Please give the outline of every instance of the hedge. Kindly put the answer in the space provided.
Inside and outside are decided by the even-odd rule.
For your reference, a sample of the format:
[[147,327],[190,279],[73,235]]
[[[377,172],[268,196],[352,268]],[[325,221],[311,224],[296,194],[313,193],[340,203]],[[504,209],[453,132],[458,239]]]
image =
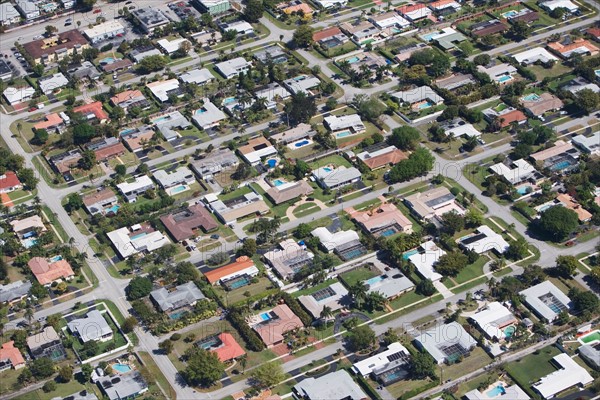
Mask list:
[[309,326],[313,323],[313,318],[305,311],[297,299],[293,298],[290,294],[286,292],[282,292],[281,297],[296,316],[300,317],[299,318],[305,326]]
[[248,349],[252,351],[259,352],[267,348],[258,335],[254,330],[249,327],[244,318],[237,310],[231,310],[227,317],[232,326],[239,332],[241,336],[244,340]]

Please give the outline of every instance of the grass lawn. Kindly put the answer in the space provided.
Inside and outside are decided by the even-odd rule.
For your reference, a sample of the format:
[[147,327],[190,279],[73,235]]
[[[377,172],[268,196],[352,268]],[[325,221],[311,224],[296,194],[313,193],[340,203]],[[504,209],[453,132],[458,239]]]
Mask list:
[[329,286],[338,281],[337,279],[330,279],[317,285],[309,288],[302,289],[292,293],[292,297],[297,298],[304,295],[309,295],[317,291],[325,288]]
[[534,395],[530,385],[535,382],[540,378],[555,371],[557,369],[549,362],[553,357],[561,353],[559,349],[553,346],[549,346],[533,353],[530,355],[514,362],[509,363],[504,367],[514,381],[516,381],[529,395]]
[[572,71],[572,69],[564,65],[560,62],[556,62],[551,69],[545,68],[542,66],[533,64],[527,67],[529,69],[536,75],[538,81],[542,81],[546,77],[554,78],[568,73]]
[[302,217],[321,210],[319,206],[312,202],[308,202],[300,205],[296,207],[293,211],[293,215],[298,218]]
[[[68,383],[56,382],[56,390],[46,393],[40,389],[26,393],[15,398],[19,400],[49,400],[55,398],[65,398],[70,395],[86,390],[89,392],[94,393],[101,398],[98,387],[89,382],[83,385],[76,379],[73,379]],[[16,371],[20,373],[22,371]]]
[[451,288],[459,284],[461,284],[475,278],[479,277],[483,275],[483,267],[490,259],[486,256],[480,256],[474,263],[467,266],[461,270],[459,274],[455,277],[450,279],[446,279],[445,284],[447,287]]
[[248,186],[244,186],[239,188],[232,192],[230,192],[226,194],[221,194],[218,196],[220,200],[225,201],[231,200],[241,196],[248,193],[252,192],[252,189]]
[[461,377],[468,373],[476,370],[486,365],[489,365],[492,360],[481,347],[476,347],[469,356],[464,358],[462,362],[448,366],[443,366],[443,375],[444,379],[451,379],[453,380]]
[[359,210],[374,208],[375,207],[381,205],[381,200],[377,198],[376,198],[359,204],[353,207],[354,209]]
[[156,380],[156,382],[161,388],[168,396],[167,398],[172,399],[176,399],[176,394],[175,392],[164,375],[158,367],[148,352],[139,352],[138,355],[142,361],[145,367]]
[[378,274],[374,272],[367,268],[357,268],[355,270],[341,274],[340,279],[347,287],[351,287],[356,283],[360,281],[364,281],[376,276]]
[[248,297],[244,295],[248,292],[250,296],[254,296],[273,288],[272,282],[266,277],[262,276],[257,283],[252,284],[235,289],[231,291],[227,291],[221,286],[216,286],[215,291],[221,298],[225,300],[225,304],[234,304],[245,301]]
[[344,166],[348,168],[351,167],[351,163],[343,157],[339,155],[334,154],[309,163],[310,167],[315,170],[321,167],[329,165],[340,166]]
[[55,229],[59,236],[59,240],[63,243],[68,243],[69,237],[55,215],[46,205],[42,206],[42,210],[45,215],[52,226]]

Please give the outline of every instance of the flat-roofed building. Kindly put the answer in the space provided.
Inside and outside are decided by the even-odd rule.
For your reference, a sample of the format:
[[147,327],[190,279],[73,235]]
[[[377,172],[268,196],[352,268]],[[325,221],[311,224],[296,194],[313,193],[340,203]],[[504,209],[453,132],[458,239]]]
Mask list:
[[180,85],[179,81],[175,78],[162,81],[151,82],[145,85],[150,90],[154,97],[162,103],[168,102],[171,96],[179,98],[184,97],[184,92]]
[[83,317],[79,318],[75,318],[67,322],[67,327],[69,331],[83,343],[94,341],[97,342],[104,342],[112,340],[113,336],[113,331],[104,316],[100,311],[94,309],[90,311]]
[[155,186],[152,180],[146,175],[141,175],[136,177],[135,177],[133,182],[127,182],[116,184],[117,188],[130,204],[137,200],[137,196],[142,194],[149,190],[153,190]]
[[273,156],[277,154],[277,150],[265,137],[261,136],[257,136],[257,137],[250,139],[247,144],[239,147],[238,152],[245,161],[252,165],[258,165],[264,159],[268,157]]
[[571,299],[552,283],[548,280],[520,292],[519,295],[523,297],[526,304],[531,309],[540,317],[549,322],[553,322],[558,317],[561,312],[570,310],[572,304]]
[[455,119],[441,123],[440,126],[444,131],[445,134],[455,138],[462,137],[466,137],[468,138],[475,137],[477,138],[481,136],[481,132],[476,129],[472,124],[466,122],[460,118],[455,118]]
[[446,186],[440,186],[423,192],[419,192],[404,198],[404,200],[414,214],[420,218],[427,220],[440,217],[447,212],[456,212],[463,215],[466,211],[455,201],[455,197]]
[[333,312],[350,305],[350,300],[347,289],[339,282],[336,282],[309,295],[303,295],[298,298],[298,300],[315,319],[320,319],[324,307],[328,307]]
[[254,27],[249,23],[243,20],[239,20],[233,22],[220,24],[219,26],[222,31],[225,32],[232,30],[236,32],[239,35],[248,35],[254,33]]
[[329,253],[335,252],[337,254],[346,261],[360,256],[367,253],[367,251],[360,241],[358,233],[354,230],[340,231],[333,233],[325,227],[320,227],[311,231],[311,235],[318,238],[322,247]]
[[107,236],[112,243],[118,254],[124,259],[139,253],[149,253],[170,243],[169,239],[160,232],[155,230],[147,223],[133,225],[130,227],[124,227],[107,233]]
[[569,13],[574,14],[579,12],[579,6],[569,0],[551,0],[547,1],[541,1],[537,4],[542,8],[550,12],[551,12],[558,8],[566,9]]
[[408,260],[415,266],[416,270],[423,278],[428,279],[433,282],[439,281],[444,276],[435,271],[435,265],[441,257],[447,253],[432,241],[428,241],[423,243],[417,248],[417,252],[408,256]]
[[373,23],[377,28],[381,29],[396,28],[400,29],[404,29],[410,26],[410,22],[402,17],[398,13],[394,11],[384,13],[375,15],[369,18],[369,21]]
[[377,354],[357,362],[352,367],[352,371],[356,374],[366,378],[370,377],[386,386],[404,379],[408,377],[410,373],[410,364],[411,356],[407,349],[399,342],[394,342],[389,345],[387,349]]
[[369,279],[364,282],[368,287],[367,293],[379,293],[387,299],[390,300],[394,299],[408,291],[413,290],[415,286],[412,281],[401,273],[396,273],[394,274],[383,274]]
[[15,24],[19,22],[21,18],[21,16],[15,7],[11,3],[8,2],[0,4],[0,25],[5,26]]
[[517,185],[526,181],[533,180],[538,180],[542,178],[541,174],[539,174],[533,166],[523,159],[512,161],[507,165],[506,163],[499,163],[492,165],[489,169],[494,173],[500,176],[513,185]]
[[585,368],[581,366],[567,354],[562,353],[552,358],[552,363],[559,369],[543,377],[536,383],[532,385],[532,388],[539,393],[543,398],[548,399],[554,398],[558,394],[573,387],[584,387],[593,382],[593,378]]
[[493,389],[492,391],[488,390],[484,392],[477,389],[474,389],[466,393],[464,396],[467,400],[497,400],[498,398],[502,399],[519,400],[531,400],[530,396],[520,388],[517,384],[514,384],[509,386],[503,385],[502,393],[500,396],[492,395]]
[[218,173],[225,169],[236,167],[239,163],[239,160],[233,151],[227,148],[223,149],[217,149],[205,155],[203,159],[191,161],[191,168],[201,179],[209,179],[213,177],[213,175]]
[[65,32],[58,33],[50,37],[45,38],[26,43],[23,46],[26,51],[36,63],[49,63],[56,62],[66,57],[72,55],[75,50],[80,54],[85,49],[90,47],[86,38],[77,30],[73,29]]
[[192,117],[192,121],[201,129],[206,130],[217,126],[223,121],[227,119],[227,115],[214,105],[207,97],[202,100],[203,106],[193,111]]
[[221,75],[227,79],[230,79],[236,77],[241,73],[246,73],[252,64],[242,57],[238,57],[233,59],[225,61],[215,64],[215,67]]
[[212,15],[216,15],[224,13],[230,10],[231,6],[229,0],[194,0],[198,4],[201,11],[208,13]]
[[305,245],[301,245],[293,239],[288,239],[279,243],[277,249],[268,252],[263,255],[264,258],[267,262],[278,274],[283,279],[290,279],[303,268],[310,265],[314,256],[312,252],[308,250]]
[[193,125],[178,111],[174,111],[162,115],[152,121],[152,122],[156,128],[162,135],[167,141],[172,141],[182,136],[176,131],[186,129]]
[[176,38],[172,40],[166,39],[159,39],[156,43],[161,50],[167,55],[171,55],[179,51],[183,44],[186,43],[191,44],[187,39],[183,38]]
[[226,286],[228,281],[234,280],[240,277],[245,277],[250,278],[255,276],[260,272],[252,259],[246,256],[242,256],[234,260],[236,261],[221,267],[208,270],[203,272],[206,278],[210,284],[214,285],[218,283],[222,284]]
[[219,226],[211,214],[206,208],[199,204],[195,204],[160,217],[161,221],[171,236],[177,243],[195,236],[200,229],[204,232],[210,232],[216,230]]
[[512,56],[518,62],[527,65],[533,64],[537,62],[545,63],[558,61],[558,58],[553,55],[545,49],[541,47],[536,47],[519,53]]
[[369,398],[360,387],[345,370],[342,369],[317,378],[310,377],[303,380],[292,388],[294,399],[315,400],[332,399],[355,400],[365,400]]
[[452,322],[448,324],[437,325],[433,328],[426,331],[421,334],[414,339],[417,348],[423,349],[429,353],[435,360],[439,364],[447,363],[452,364],[456,362],[460,359],[469,355],[472,350],[476,347],[477,342],[463,327],[459,322]]
[[[169,192],[169,190],[177,186],[190,185],[196,182],[194,175],[191,170],[184,166],[168,171],[164,170],[157,170],[153,172],[153,176],[163,190]],[[170,194],[176,194],[171,192]]]
[[276,82],[274,82],[261,89],[254,92],[256,98],[259,99],[263,98],[266,102],[265,101],[265,105],[267,109],[274,109],[285,100],[289,98],[291,94],[286,88],[280,85]]
[[297,94],[303,92],[308,96],[314,96],[317,92],[313,90],[319,86],[321,82],[317,77],[310,75],[299,75],[286,80],[282,82],[290,91],[293,94]]
[[351,115],[336,116],[332,115],[325,117],[323,123],[334,135],[343,131],[348,131],[352,134],[359,134],[365,132],[366,128],[361,118],[358,114],[349,114]]
[[491,302],[483,309],[472,315],[470,318],[479,329],[490,339],[502,342],[507,338],[507,333],[503,330],[507,327],[516,325],[518,321],[511,311],[502,304],[498,302]]
[[151,33],[158,27],[168,24],[170,21],[158,8],[152,7],[148,7],[144,8],[140,8],[136,9],[131,12],[136,19],[140,24],[143,30],[147,33]]
[[270,211],[269,207],[263,199],[262,196],[252,192],[250,192],[233,199],[225,201],[218,199],[208,204],[218,218],[225,224],[233,224],[239,219],[251,215],[261,215]]
[[358,169],[354,167],[348,168],[342,165],[337,167],[331,166],[324,166],[312,172],[313,177],[321,187],[328,189],[334,189],[352,184],[358,182],[362,179],[362,175]]
[[579,356],[584,359],[594,370],[599,371],[600,369],[600,342],[597,342],[593,344],[586,344],[578,348]]
[[487,75],[491,78],[490,79],[499,84],[505,84],[510,82],[514,79],[513,76],[517,73],[517,69],[513,66],[507,63],[501,63],[489,66],[485,66],[481,65],[477,66],[478,71]]
[[187,83],[192,83],[196,84],[201,85],[205,84],[214,80],[215,78],[210,71],[206,68],[201,69],[197,68],[186,72],[180,75],[179,78],[182,82]]
[[194,282],[188,282],[188,283],[176,286],[173,290],[168,290],[164,287],[153,291],[150,293],[150,297],[161,312],[171,312],[186,307],[193,307],[198,301],[206,298]]
[[510,247],[507,241],[499,234],[486,225],[482,225],[477,228],[475,233],[462,238],[457,241],[459,245],[468,250],[473,251],[479,254],[482,254],[489,251],[493,251],[498,254],[502,254]]
[[137,369],[124,374],[118,374],[118,376],[109,376],[101,377],[97,382],[98,385],[109,400],[117,400],[132,399],[148,391],[148,385],[142,375]]
[[591,155],[596,156],[600,155],[600,132],[596,132],[590,136],[587,136],[580,134],[572,138],[572,143],[576,146],[582,151],[586,153]]
[[408,4],[410,5],[405,5],[396,9],[398,12],[410,21],[413,22],[429,17],[433,12],[424,4]]
[[117,20],[109,20],[99,24],[87,29],[83,31],[84,35],[89,39],[91,43],[95,44],[116,37],[125,33],[125,29],[121,22]]

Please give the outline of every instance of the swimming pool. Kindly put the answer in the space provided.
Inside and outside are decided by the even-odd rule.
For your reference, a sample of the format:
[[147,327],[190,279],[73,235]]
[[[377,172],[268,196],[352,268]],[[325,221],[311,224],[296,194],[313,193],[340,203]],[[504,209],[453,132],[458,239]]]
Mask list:
[[332,168],[328,167],[323,167],[323,171],[328,172],[332,172],[333,170]]
[[284,185],[284,184],[288,182],[285,181],[280,179],[276,179],[272,181],[273,185],[277,187],[278,186]]
[[353,249],[346,252],[343,252],[342,257],[345,261],[353,259],[362,255],[366,253],[365,249],[360,248],[356,248],[358,249]]
[[500,384],[499,385],[490,390],[486,392],[486,395],[491,398],[497,397],[505,394],[506,392],[505,388]]
[[559,171],[569,167],[573,164],[567,160],[563,160],[565,161],[562,161],[553,165],[550,169],[554,171]]
[[182,312],[178,312],[170,314],[169,317],[170,319],[177,320],[181,318],[185,313],[186,315],[186,311],[180,311]]
[[37,239],[31,238],[27,239],[24,239],[22,242],[23,246],[27,249],[31,248],[32,247],[37,243]]
[[433,106],[435,104],[428,102],[430,101],[426,101],[421,104],[419,104],[417,108],[420,110],[429,108]]
[[294,143],[294,146],[300,148],[298,147],[302,147],[310,143],[308,140],[304,140]]
[[228,97],[223,100],[222,105],[225,105],[223,106],[237,102],[236,98],[234,97]]
[[528,193],[532,190],[531,186],[522,186],[524,187],[520,187],[516,190],[520,195],[524,195]]
[[365,283],[371,286],[383,280],[384,279],[382,275],[380,275],[369,279],[365,281]]
[[540,100],[541,97],[538,95],[534,93],[526,95],[521,99],[524,101],[536,101]]
[[55,256],[49,259],[51,263],[54,263],[59,261],[63,259],[64,258],[60,255],[56,255],[58,256]]
[[189,187],[185,185],[182,185],[175,187],[170,190],[171,194],[175,194],[180,193],[187,190],[188,188]]
[[134,132],[137,130],[134,128],[128,128],[120,132],[120,136],[124,136],[132,132]]
[[269,312],[265,312],[260,314],[260,318],[264,321],[268,321],[272,319],[271,314]]
[[270,168],[274,168],[277,164],[277,160],[275,159],[269,159],[268,161],[267,159],[267,164],[269,167]]
[[112,369],[117,372],[123,374],[128,372],[131,371],[131,367],[130,366],[126,364],[117,363],[112,365]]
[[540,206],[538,210],[538,213],[541,213],[545,211],[554,206],[554,204],[547,204]]
[[23,238],[28,238],[37,237],[37,233],[35,231],[31,231],[29,232],[28,232],[24,234],[23,233]]
[[224,284],[231,290],[237,289],[248,285],[252,282],[251,281],[247,276],[239,276],[241,277],[234,278],[230,281],[228,281]]
[[207,110],[203,108],[199,108],[201,109],[197,109],[195,112],[195,116],[196,115],[202,114],[207,112]]
[[170,119],[170,116],[166,115],[168,116],[163,116],[155,119],[151,122],[155,124],[169,119]]
[[297,82],[301,81],[306,79],[306,76],[304,75],[299,75],[301,76],[297,76],[293,78],[292,79]]
[[502,14],[501,13],[502,17],[507,19],[514,16],[518,14],[518,12],[514,10],[511,10],[509,11]]
[[110,207],[105,209],[105,213],[111,213],[116,214],[118,211],[120,207],[118,204],[116,204]]
[[208,350],[219,345],[220,341],[218,337],[217,336],[213,336],[213,337],[203,340],[198,343],[198,346],[206,350]]
[[396,230],[392,228],[389,228],[381,232],[381,236],[386,237],[390,236],[396,233]]
[[106,57],[99,61],[100,63],[105,65],[107,64],[111,64],[115,62],[116,60],[112,57]]
[[359,57],[355,56],[345,60],[346,61],[351,64],[354,63],[358,62],[360,60]]
[[600,341],[600,331],[596,330],[597,331],[588,334],[579,338],[579,341],[585,344],[588,344]]
[[428,42],[429,42],[435,38],[435,37],[439,35],[439,32],[434,32],[420,36],[422,39]]
[[596,69],[598,70],[595,70],[595,75],[599,77],[600,77],[600,69]]
[[141,238],[147,235],[146,234],[145,232],[143,233],[142,233],[135,235],[131,237],[130,236],[130,240],[136,240]]
[[336,138],[343,138],[351,135],[352,133],[349,131],[342,131],[344,132],[340,132],[336,133]]
[[504,334],[506,339],[510,339],[516,330],[516,327],[512,325],[505,327],[503,331]]
[[513,77],[509,75],[504,75],[500,77],[496,80],[500,83],[504,83],[509,81],[513,79]]
[[413,249],[408,251],[407,251],[403,253],[402,257],[406,260],[413,255],[419,253],[419,250],[417,249]]

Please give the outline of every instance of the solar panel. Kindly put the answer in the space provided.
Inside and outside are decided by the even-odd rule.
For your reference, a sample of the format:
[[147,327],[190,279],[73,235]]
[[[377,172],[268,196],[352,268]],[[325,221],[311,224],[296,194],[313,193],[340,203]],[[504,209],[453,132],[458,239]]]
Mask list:
[[462,345],[458,344],[443,345],[439,348],[446,356],[447,358],[452,359],[456,359],[460,357],[461,356],[469,354],[469,350],[465,349]]
[[333,296],[336,294],[334,290],[330,287],[329,287],[322,289],[312,294],[313,298],[318,301],[320,301]]
[[425,201],[426,205],[433,208],[437,205],[444,203],[451,200],[455,198],[454,194],[449,193],[445,195],[431,200]]
[[406,352],[400,351],[398,352],[397,352],[387,356],[388,361],[391,362],[397,360],[405,360],[407,361],[411,358],[405,353]]

